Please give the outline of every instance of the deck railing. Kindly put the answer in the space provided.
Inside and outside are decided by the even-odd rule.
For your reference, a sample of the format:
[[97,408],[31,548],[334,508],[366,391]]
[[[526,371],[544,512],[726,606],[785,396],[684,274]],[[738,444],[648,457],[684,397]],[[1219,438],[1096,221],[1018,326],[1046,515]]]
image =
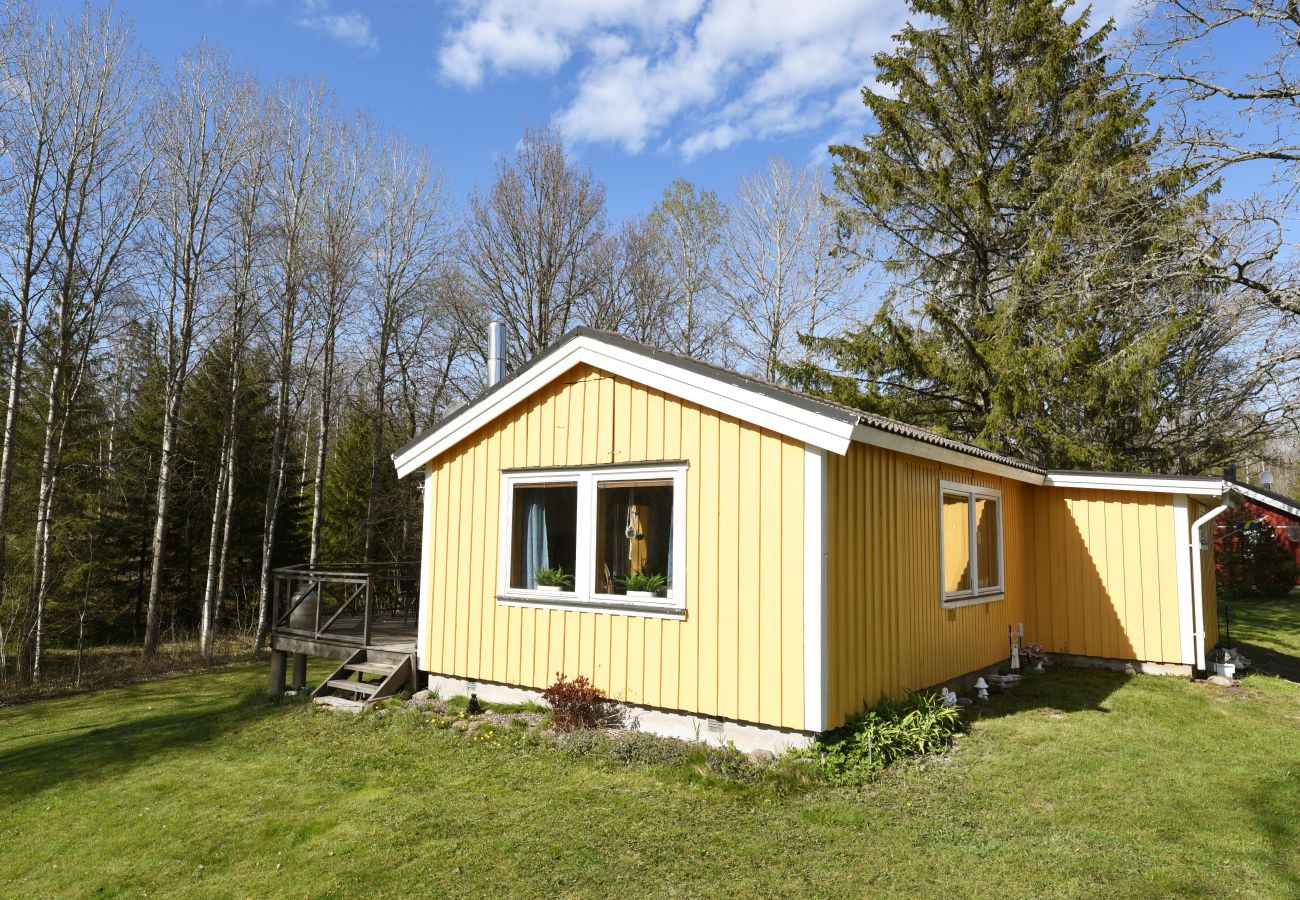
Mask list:
[[416,615],[419,564],[413,561],[364,564],[295,565],[274,570],[273,615],[274,631],[320,640],[370,645],[372,625],[376,620],[413,622]]

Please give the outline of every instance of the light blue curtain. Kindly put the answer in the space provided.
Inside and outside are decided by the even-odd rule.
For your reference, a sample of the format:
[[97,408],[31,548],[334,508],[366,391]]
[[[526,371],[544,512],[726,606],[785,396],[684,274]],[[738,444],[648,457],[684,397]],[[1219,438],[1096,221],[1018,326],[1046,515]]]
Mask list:
[[525,584],[528,589],[535,589],[537,585],[535,575],[538,568],[549,565],[549,560],[544,492],[532,491],[525,501],[525,521],[523,557]]

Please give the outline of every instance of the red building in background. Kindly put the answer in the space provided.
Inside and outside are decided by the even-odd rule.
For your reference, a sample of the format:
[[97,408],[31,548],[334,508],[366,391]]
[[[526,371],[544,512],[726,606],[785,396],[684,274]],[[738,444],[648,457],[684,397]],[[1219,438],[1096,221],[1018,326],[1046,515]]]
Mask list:
[[[1291,553],[1300,566],[1300,501],[1275,492],[1268,488],[1229,479],[1239,488],[1244,496],[1253,498],[1243,503],[1243,508],[1273,529],[1276,537]],[[1300,583],[1299,575],[1296,583]]]

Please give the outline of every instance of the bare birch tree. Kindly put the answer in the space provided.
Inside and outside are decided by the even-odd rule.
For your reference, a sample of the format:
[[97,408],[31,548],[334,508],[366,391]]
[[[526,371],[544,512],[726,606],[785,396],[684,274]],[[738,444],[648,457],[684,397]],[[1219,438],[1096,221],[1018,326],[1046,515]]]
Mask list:
[[226,232],[226,292],[222,312],[228,321],[226,340],[228,348],[227,405],[218,472],[215,480],[199,638],[200,652],[210,657],[214,649],[216,620],[225,591],[231,541],[231,531],[237,485],[239,414],[245,352],[252,318],[258,313],[257,297],[264,230],[266,180],[272,163],[265,114],[265,97],[256,97],[258,114],[246,122],[245,151],[233,181],[230,204],[230,226]]
[[56,191],[53,168],[55,143],[70,112],[66,81],[63,77],[56,21],[27,22],[23,29],[15,17],[5,21],[8,53],[0,96],[0,121],[4,122],[0,154],[0,233],[5,265],[0,272],[0,280],[11,322],[2,444],[0,448],[0,599],[4,598],[7,581],[6,542],[3,538],[8,524],[17,423],[28,359],[29,332],[50,285],[42,276],[57,238],[49,212]]
[[671,184],[650,214],[650,223],[658,231],[663,247],[663,262],[675,285],[677,314],[669,347],[687,356],[712,357],[727,324],[718,295],[718,262],[727,220],[727,210],[712,191],[697,191],[692,183],[678,179]]
[[41,679],[44,650],[44,613],[50,576],[52,511],[62,467],[67,413],[82,387],[91,355],[95,352],[112,305],[128,302],[130,294],[128,257],[144,214],[148,172],[146,128],[142,112],[149,68],[136,49],[129,29],[108,13],[86,10],[55,37],[62,69],[62,90],[67,98],[68,112],[52,144],[54,195],[48,211],[56,237],[49,267],[52,309],[43,342],[49,375],[36,516],[31,597],[32,622],[25,669],[34,682]]
[[514,158],[498,163],[495,182],[487,195],[472,194],[464,236],[463,257],[474,291],[513,334],[512,349],[526,359],[546,349],[569,328],[576,306],[598,286],[602,270],[594,256],[601,243],[605,226],[605,189],[589,170],[581,171],[569,162],[561,137],[555,131],[534,129],[527,131]]
[[[379,515],[377,496],[382,466],[391,464],[384,455],[389,383],[392,378],[390,357],[401,348],[401,338],[413,326],[423,334],[431,304],[427,303],[436,279],[449,264],[450,237],[446,209],[447,203],[441,175],[426,151],[397,135],[389,135],[380,150],[371,215],[371,244],[369,265],[371,334],[368,343],[374,350],[372,369],[372,453],[368,493],[364,557],[367,563],[375,558],[376,525]],[[421,353],[429,354],[433,348],[420,339]],[[455,316],[445,316],[445,323],[455,329]],[[404,364],[398,373],[408,372]]]
[[259,581],[259,611],[255,647],[264,645],[270,626],[273,558],[278,520],[285,498],[297,341],[302,324],[304,293],[310,271],[311,205],[319,189],[332,109],[324,88],[317,83],[284,81],[275,92],[275,122],[277,151],[268,193],[272,252],[270,301],[273,313],[268,322],[276,383],[275,422],[267,484]]
[[319,202],[317,243],[312,298],[320,334],[319,395],[315,467],[313,473],[309,563],[315,565],[319,560],[325,484],[333,412],[337,346],[340,325],[353,306],[368,242],[366,210],[371,179],[373,125],[363,117],[333,121],[328,149],[322,158],[325,170]]
[[766,380],[775,380],[779,364],[793,361],[801,334],[816,335],[856,302],[852,270],[831,255],[837,245],[834,216],[823,200],[824,186],[820,172],[810,168],[796,169],[780,157],[771,159],[761,171],[740,181],[725,236],[721,262],[722,290],[735,326],[738,356]]
[[146,656],[157,649],[173,471],[178,435],[180,408],[192,361],[194,340],[209,288],[217,281],[226,262],[224,252],[230,186],[242,163],[253,96],[248,81],[237,74],[226,59],[205,43],[181,58],[159,95],[154,108],[155,160],[156,164],[150,244],[159,261],[159,300],[163,324],[164,410],[151,547],[152,558],[144,641]]

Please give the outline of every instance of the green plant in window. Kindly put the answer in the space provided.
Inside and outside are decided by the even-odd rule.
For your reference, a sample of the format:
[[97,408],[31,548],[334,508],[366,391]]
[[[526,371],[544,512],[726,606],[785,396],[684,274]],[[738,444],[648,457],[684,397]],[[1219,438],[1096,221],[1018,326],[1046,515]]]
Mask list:
[[571,586],[573,578],[560,567],[551,568],[543,566],[535,570],[534,577],[535,584],[539,586],[564,588]]
[[658,593],[667,588],[667,580],[664,575],[656,573],[631,573],[618,579],[618,583],[628,592],[639,592]]

